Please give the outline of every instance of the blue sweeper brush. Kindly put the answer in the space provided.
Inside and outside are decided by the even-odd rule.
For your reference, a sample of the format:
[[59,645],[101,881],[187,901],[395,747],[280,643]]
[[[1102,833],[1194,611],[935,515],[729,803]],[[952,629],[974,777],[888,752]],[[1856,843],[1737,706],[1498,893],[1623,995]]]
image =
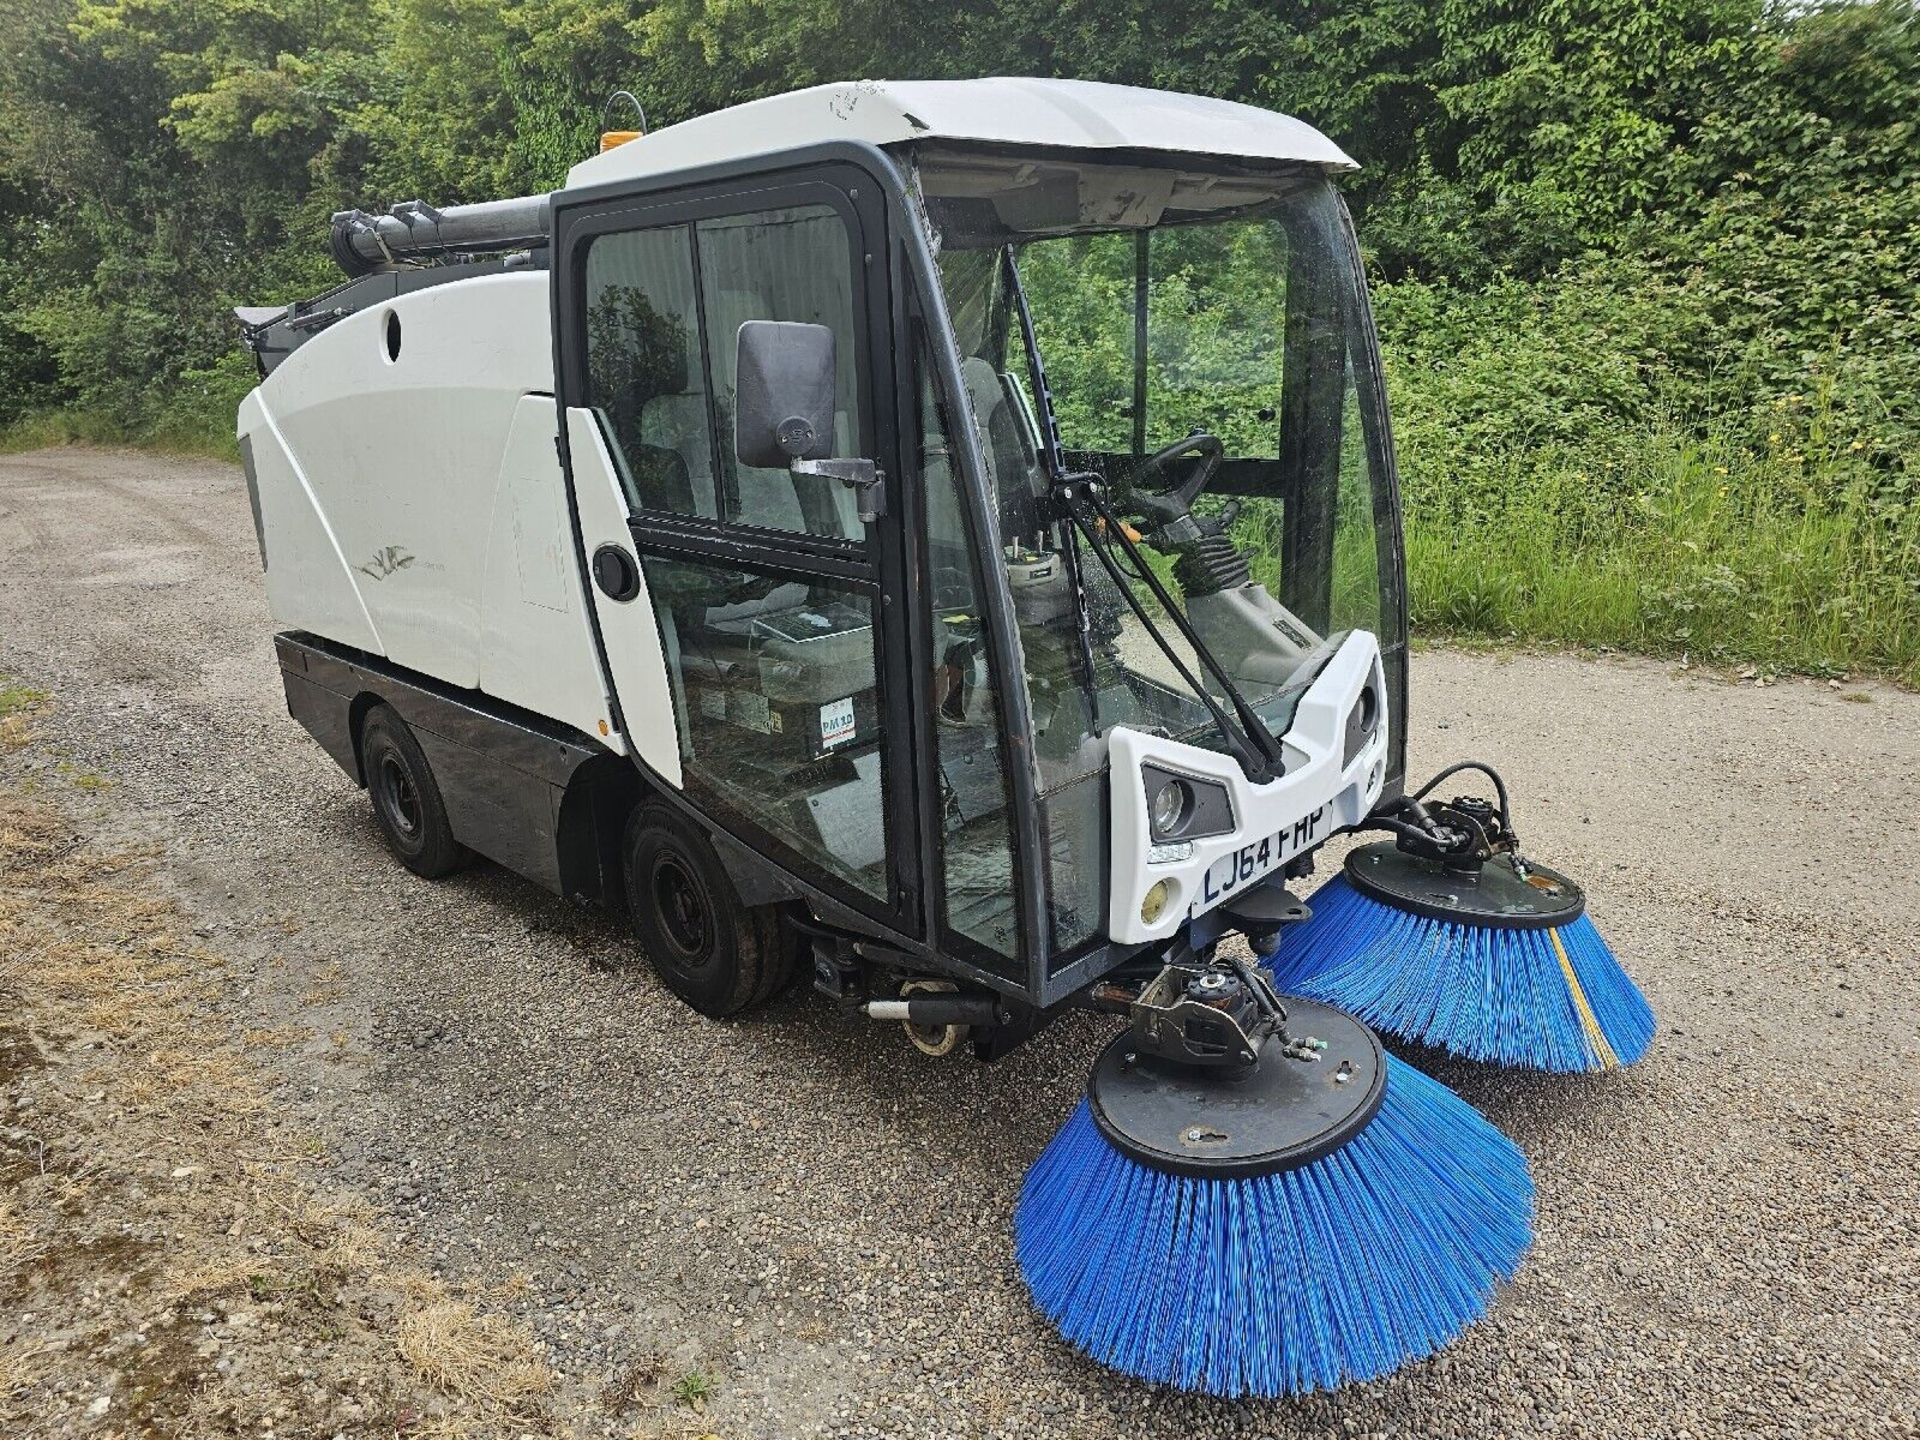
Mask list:
[[1586,914],[1583,889],[1565,875],[1522,858],[1508,820],[1505,786],[1493,775],[1499,805],[1463,798],[1427,809],[1420,799],[1443,778],[1467,766],[1449,767],[1414,796],[1373,819],[1398,837],[1352,851],[1342,872],[1310,897],[1311,919],[1286,927],[1269,962],[1281,987],[1351,1011],[1385,1032],[1476,1060],[1554,1072],[1600,1071],[1631,1063],[1645,1053],[1655,1031],[1654,1013]]
[[[1439,1349],[1484,1312],[1498,1283],[1511,1277],[1530,1241],[1533,1193],[1524,1157],[1511,1142],[1447,1088],[1387,1056],[1368,1027],[1334,1008],[1275,993],[1258,970],[1174,966],[1141,997],[1133,1027],[1104,1050],[1093,1070],[1087,1096],[1029,1171],[1016,1213],[1017,1258],[1035,1301],[1074,1346],[1105,1365],[1151,1382],[1227,1397],[1289,1395],[1371,1378]],[[1227,1023],[1251,990],[1261,1004],[1252,1024]]]

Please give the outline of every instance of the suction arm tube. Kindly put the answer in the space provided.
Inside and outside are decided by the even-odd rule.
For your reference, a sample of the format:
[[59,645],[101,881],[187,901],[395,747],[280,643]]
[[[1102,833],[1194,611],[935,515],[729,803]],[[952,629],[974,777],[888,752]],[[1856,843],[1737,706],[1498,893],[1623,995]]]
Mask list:
[[419,200],[401,202],[381,217],[357,209],[335,213],[331,221],[330,246],[334,259],[349,276],[358,277],[391,265],[423,261],[453,253],[478,253],[529,248],[547,243],[551,232],[550,197],[541,195],[436,209]]

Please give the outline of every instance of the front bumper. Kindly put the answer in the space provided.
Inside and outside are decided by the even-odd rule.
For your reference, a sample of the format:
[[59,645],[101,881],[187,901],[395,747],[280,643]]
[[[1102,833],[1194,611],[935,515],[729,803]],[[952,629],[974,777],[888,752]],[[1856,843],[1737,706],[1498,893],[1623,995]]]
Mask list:
[[[1358,630],[1348,637],[1300,699],[1291,727],[1284,733],[1285,773],[1261,785],[1250,783],[1231,756],[1119,726],[1109,733],[1111,839],[1109,938],[1131,946],[1169,939],[1189,920],[1209,911],[1365,817],[1382,794],[1390,742],[1385,680],[1376,639]],[[1155,847],[1150,839],[1143,763],[1226,787],[1232,807],[1233,830],[1171,847]],[[1371,731],[1356,735],[1351,722],[1367,686],[1373,686],[1376,717]],[[1163,882],[1167,888],[1150,920],[1141,911],[1150,891]]]

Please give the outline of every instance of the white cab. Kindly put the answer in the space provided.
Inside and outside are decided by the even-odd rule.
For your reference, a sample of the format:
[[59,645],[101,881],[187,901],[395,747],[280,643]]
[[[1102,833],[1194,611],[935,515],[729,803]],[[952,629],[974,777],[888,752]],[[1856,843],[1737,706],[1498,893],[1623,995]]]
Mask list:
[[954,81],[852,81],[827,84],[739,105],[672,125],[582,161],[569,172],[568,188],[582,188],[834,140],[854,140],[884,146],[913,141],[947,140],[1083,150],[1153,151],[1306,163],[1332,171],[1355,170],[1357,164],[1315,128],[1289,116],[1237,102],[1078,80],[1005,77]]

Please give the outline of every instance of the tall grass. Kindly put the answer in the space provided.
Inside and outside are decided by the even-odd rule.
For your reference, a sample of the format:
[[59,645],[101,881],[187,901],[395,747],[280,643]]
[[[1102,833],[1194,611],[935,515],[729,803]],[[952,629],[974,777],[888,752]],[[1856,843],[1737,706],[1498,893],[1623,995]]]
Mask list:
[[155,451],[235,461],[239,457],[234,425],[237,408],[257,380],[251,357],[237,351],[210,368],[183,372],[166,390],[119,409],[79,404],[36,410],[0,426],[0,454],[75,443],[137,446]]
[[[1415,634],[1576,644],[1820,674],[1872,671],[1920,686],[1920,500],[1913,475],[1870,466],[1849,440],[1827,436],[1822,420],[1788,407],[1756,434],[1745,417],[1701,429],[1674,422],[1609,434],[1580,449],[1550,446],[1497,459],[1473,455],[1418,424],[1402,429],[1408,566]],[[79,441],[125,443],[229,459],[235,455],[227,420],[217,427],[197,408],[135,429],[76,412],[44,415],[0,431],[0,451]],[[1357,566],[1337,565],[1337,580],[1362,579]]]
[[231,461],[238,460],[238,447],[230,426],[216,429],[202,417],[177,418],[164,416],[154,421],[133,425],[87,411],[65,410],[35,414],[0,428],[0,455],[74,444],[133,446],[162,453],[195,456]]
[[1658,426],[1623,449],[1615,446],[1603,472],[1566,458],[1514,463],[1507,485],[1477,487],[1472,505],[1417,504],[1421,492],[1436,499],[1434,484],[1415,484],[1406,522],[1415,631],[1581,644],[1820,673],[1872,670],[1920,685],[1920,510],[1908,477],[1877,470],[1785,419],[1757,445],[1727,429],[1693,435],[1676,426]]

